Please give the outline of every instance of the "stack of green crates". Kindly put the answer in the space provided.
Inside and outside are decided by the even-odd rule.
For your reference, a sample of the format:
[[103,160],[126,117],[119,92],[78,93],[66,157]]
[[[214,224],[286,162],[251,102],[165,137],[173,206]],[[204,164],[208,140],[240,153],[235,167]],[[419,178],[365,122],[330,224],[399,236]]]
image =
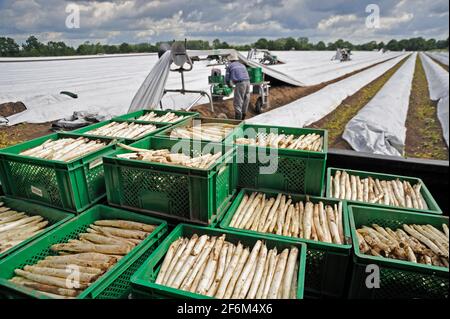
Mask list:
[[[347,205],[343,202],[343,226],[345,241],[342,245],[335,244],[271,234],[262,233],[255,231],[234,228],[230,226],[231,221],[245,195],[249,195],[256,190],[242,189],[238,195],[220,224],[220,228],[254,236],[264,235],[271,238],[300,243],[305,243],[307,246],[307,252],[305,282],[305,292],[309,294],[318,295],[322,297],[327,297],[342,298],[346,293],[347,286],[349,279],[351,247],[350,229],[348,219]],[[303,195],[285,194],[295,203],[308,199],[314,203],[322,202],[326,205],[334,205],[339,203],[339,201],[330,199]],[[278,193],[270,192],[263,192],[267,198],[277,197]]]
[[90,134],[91,131],[97,129],[114,122],[117,123],[133,123],[143,125],[152,125],[156,126],[156,130],[155,130],[140,137],[136,138],[126,138],[116,137],[123,139],[126,144],[131,144],[140,140],[147,137],[155,135],[162,131],[166,129],[171,126],[169,124],[159,123],[144,123],[136,121],[128,120],[109,120],[111,121],[106,121],[98,123],[72,131],[72,133],[82,136],[94,138],[99,137],[108,138],[112,138],[114,137],[103,136],[99,136]]
[[298,282],[297,299],[303,299],[305,269],[306,249],[305,244],[262,236],[209,228],[180,224],[172,232],[160,246],[143,264],[131,279],[133,289],[140,298],[150,298],[157,299],[161,298],[182,299],[211,299],[209,297],[172,288],[156,284],[156,280],[165,256],[172,243],[182,237],[191,238],[195,233],[199,236],[205,235],[219,237],[225,234],[227,241],[236,245],[240,242],[247,247],[253,247],[258,240],[263,240],[269,249],[277,248],[279,251],[296,246],[299,250],[299,263]]
[[179,111],[165,110],[142,110],[138,111],[126,114],[116,117],[113,118],[113,120],[132,120],[137,122],[138,123],[155,123],[155,122],[152,122],[139,120],[140,117],[149,113],[155,113],[159,116],[162,116],[168,113],[173,113],[178,116],[183,116],[183,119],[176,122],[171,123],[167,122],[156,122],[156,123],[161,124],[168,125],[175,125],[180,123],[190,118],[198,117],[200,113],[194,112]]
[[[258,134],[268,134],[272,133],[298,136],[313,133],[320,135],[324,140],[322,152],[307,151],[288,149],[261,147],[257,146],[237,144],[238,182],[238,187],[262,190],[271,190],[289,193],[306,194],[314,196],[322,196],[325,176],[327,154],[328,148],[328,136],[326,130],[282,127],[259,125],[251,125],[245,124],[237,129],[235,138],[253,138]],[[270,174],[264,174],[262,169],[270,171]]]
[[[233,162],[234,150],[230,149],[220,157],[217,163],[206,169],[198,169],[175,165],[118,158],[117,155],[131,152],[121,149],[116,153],[104,158],[105,177],[107,188],[107,195],[109,204],[123,208],[164,217],[177,222],[190,222],[205,225],[212,225],[218,222],[221,215],[227,208],[236,188],[236,170]],[[178,151],[193,157],[208,153],[215,154],[222,151],[223,145],[189,140],[173,140],[165,138],[150,137],[130,145],[134,147],[144,149],[170,149],[176,147]]]
[[49,297],[35,290],[14,284],[8,281],[14,276],[14,269],[21,269],[27,265],[33,265],[48,256],[56,255],[51,249],[52,245],[69,241],[77,238],[79,234],[85,232],[89,225],[98,220],[109,219],[124,219],[158,226],[153,232],[129,253],[121,259],[109,270],[80,294],[77,298],[82,299],[119,299],[128,298],[131,292],[131,277],[161,242],[166,234],[168,227],[166,222],[155,218],[101,205],[97,205],[60,226],[42,236],[31,244],[19,250],[0,261],[0,295],[6,298],[18,298],[29,297],[45,299]]
[[43,159],[20,155],[24,151],[41,145],[49,139],[54,140],[62,138],[78,138],[79,135],[67,133],[56,133],[0,150],[0,176],[5,194],[11,197],[28,200],[71,212],[80,213],[104,198],[106,193],[105,186],[102,156],[112,154],[115,150],[117,140],[96,137],[88,139],[106,141],[108,145],[83,157],[67,162]]
[[73,214],[36,204],[10,198],[6,197],[0,197],[0,202],[4,203],[3,207],[7,207],[18,212],[23,212],[30,216],[42,216],[48,223],[47,227],[43,229],[40,233],[23,241],[17,245],[2,253],[0,253],[0,260],[11,254],[16,251],[28,244],[32,242],[36,239],[46,234],[74,217]]
[[[329,167],[328,169],[326,186],[327,192],[327,197],[332,198],[330,183],[331,183],[331,177],[335,175],[336,171],[346,172],[351,175],[358,176],[362,179],[369,177],[371,177],[374,179],[386,180],[387,181],[399,179],[401,181],[406,181],[411,183],[411,185],[420,184],[421,186],[421,193],[428,206],[428,210],[422,210],[411,208],[395,207],[396,210],[403,210],[421,213],[438,214],[442,214],[442,211],[435,200],[430,192],[422,180],[418,178],[380,173],[362,171],[343,169]],[[359,201],[346,200],[349,205],[369,206],[383,208],[395,208],[391,206],[381,204],[361,202]]]
[[[353,239],[354,263],[349,297],[360,299],[397,299],[418,298],[423,299],[448,298],[449,290],[449,269],[405,261],[365,255],[360,252],[358,238],[355,231],[363,226],[368,226],[375,224],[395,230],[406,224],[429,224],[441,230],[443,224],[449,225],[449,217],[412,212],[403,210],[364,206],[349,206],[350,225]],[[379,288],[370,286],[379,282]],[[371,283],[369,288],[367,282]]]

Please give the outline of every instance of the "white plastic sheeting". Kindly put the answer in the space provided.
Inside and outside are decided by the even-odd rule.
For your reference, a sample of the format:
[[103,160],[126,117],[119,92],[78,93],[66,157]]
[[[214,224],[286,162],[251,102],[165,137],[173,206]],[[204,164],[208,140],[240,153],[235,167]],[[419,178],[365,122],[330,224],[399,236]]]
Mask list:
[[153,68],[141,86],[138,90],[131,103],[128,113],[130,113],[143,108],[156,108],[160,102],[163,96],[164,89],[168,78],[172,61],[171,52],[166,52],[158,61]]
[[[8,118],[10,126],[22,122],[39,123],[56,120],[70,116],[77,111],[87,111],[104,115],[117,115],[126,113],[134,95],[143,81],[158,59],[158,55],[132,55],[123,57],[82,59],[31,62],[16,62],[0,63],[0,103],[21,101],[26,105],[27,110]],[[73,99],[65,95],[58,94],[62,91],[70,91],[78,94],[78,99]]]
[[[0,94],[0,103],[22,101],[27,107],[26,111],[9,117],[9,126],[23,122],[38,123],[56,120],[70,116],[77,111],[87,111],[104,115],[119,115],[127,112],[136,93],[158,60],[158,56],[154,54],[140,54],[136,55],[40,58],[22,59],[1,58],[0,63]],[[285,73],[281,69],[265,68],[264,73],[293,85],[305,85],[301,80],[303,76],[301,69],[312,67],[308,74],[325,72],[327,78],[335,78],[352,70],[347,63],[334,63],[334,70],[323,72],[320,63],[327,71],[332,63],[330,60],[334,53],[330,51],[313,52],[297,51],[295,52],[276,52],[282,60],[286,60],[285,71],[298,68],[298,72]],[[185,73],[186,89],[209,91],[208,77],[211,71],[208,61],[195,62],[193,71]],[[198,94],[187,94],[167,93],[162,100],[163,108],[179,109],[188,107],[198,98]],[[377,63],[379,57],[388,58],[377,52],[355,52],[354,62],[364,60],[369,64]],[[178,73],[170,71],[166,85],[167,89],[181,89],[181,79]],[[78,94],[78,99],[73,99],[65,95],[60,95],[60,91],[70,91]],[[203,55],[214,54],[215,51],[189,51],[194,55]],[[196,104],[208,103],[208,97],[202,97]],[[337,70],[344,67],[342,73]],[[226,68],[219,66],[223,72]]]
[[447,53],[439,52],[432,52],[430,53],[426,53],[429,55],[433,58],[440,62],[440,63],[444,64],[448,66],[449,64],[449,55],[447,51]]
[[343,136],[344,140],[346,140],[354,150],[361,152],[395,156],[403,156],[406,137],[406,129],[405,125],[408,112],[411,88],[414,75],[417,54],[415,53],[409,58],[387,82],[369,103],[360,110],[356,116],[347,123]]
[[442,127],[444,139],[449,147],[449,73],[440,66],[433,61],[427,56],[421,52],[420,56],[422,60],[429,86],[430,96],[431,100],[438,101],[437,111],[437,115]]
[[284,52],[276,53],[287,63],[271,66],[269,68],[283,73],[299,81],[305,85],[314,85],[330,81],[357,71],[374,65],[396,57],[403,53],[397,52],[389,52],[384,54],[379,52],[353,52],[351,61],[343,62],[330,60],[336,53],[328,51],[308,53],[303,61],[303,56],[296,55],[295,52]]
[[329,85],[322,89],[312,94],[284,106],[262,114],[261,114],[246,121],[250,123],[276,125],[295,127],[303,127],[313,123],[319,120],[334,110],[348,97],[353,95],[362,88],[382,75],[397,64],[406,55],[401,56],[383,63],[333,84]]

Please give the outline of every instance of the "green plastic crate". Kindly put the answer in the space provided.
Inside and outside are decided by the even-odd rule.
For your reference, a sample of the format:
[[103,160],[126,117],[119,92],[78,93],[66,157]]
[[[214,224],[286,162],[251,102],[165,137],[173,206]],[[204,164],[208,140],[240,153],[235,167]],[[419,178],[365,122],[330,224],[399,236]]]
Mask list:
[[[246,124],[239,128],[234,136],[237,138],[244,137],[253,138],[259,133],[270,133],[283,134],[299,136],[304,134],[315,133],[323,136],[324,143],[322,152],[317,152],[275,148],[271,148],[237,144],[238,182],[238,187],[242,188],[259,189],[264,189],[290,193],[305,194],[318,196],[322,196],[323,192],[325,175],[328,146],[328,134],[326,130],[257,125],[250,125]],[[264,168],[267,168],[276,173],[265,174],[260,170]]]
[[247,70],[250,78],[250,82],[253,84],[257,84],[263,82],[264,80],[263,72],[261,67],[248,67]]
[[369,172],[335,168],[328,168],[326,186],[326,196],[332,199],[330,186],[331,176],[333,176],[337,170],[344,171],[352,175],[360,176],[361,178],[365,178],[369,177],[381,179],[386,180],[394,180],[398,178],[402,181],[404,180],[409,182],[413,185],[419,183],[422,185],[421,189],[421,193],[429,208],[428,210],[423,210],[411,208],[405,208],[401,207],[391,206],[380,204],[373,204],[364,202],[347,200],[348,204],[351,205],[367,206],[391,209],[399,210],[403,210],[422,213],[438,214],[442,214],[442,211],[426,186],[421,179],[412,177],[392,175],[381,173]]
[[[120,150],[111,156],[104,157],[105,177],[109,204],[149,214],[155,214],[179,222],[191,222],[206,225],[214,225],[228,206],[236,188],[236,167],[233,161],[233,148],[219,158],[217,163],[208,169],[198,169],[166,164],[116,158],[115,155],[131,152],[126,150]],[[174,140],[151,137],[132,144],[133,147],[148,149],[171,149],[175,146],[178,153],[182,150],[185,154],[196,156],[204,152],[216,153],[222,150],[222,144],[204,143],[187,140]]]
[[[243,124],[243,122],[238,120],[222,119],[210,118],[206,118],[200,117],[202,118],[191,118],[184,121],[179,124],[173,126],[157,134],[156,137],[165,138],[169,138],[172,140],[188,140],[186,139],[171,138],[170,135],[171,131],[175,128],[186,127],[191,127],[194,125],[200,125],[203,123],[220,123],[231,124],[236,126],[234,130],[228,134],[225,138],[220,141],[213,141],[216,143],[221,143],[228,146],[232,146],[236,132],[238,132],[240,128]],[[204,141],[209,141],[207,140],[201,140]]]
[[36,216],[38,215],[44,217],[49,223],[45,229],[44,229],[38,234],[32,237],[31,237],[10,249],[0,254],[0,260],[11,254],[16,251],[38,238],[42,236],[50,231],[63,224],[74,217],[74,215],[70,213],[65,212],[54,209],[31,203],[6,197],[0,197],[0,202],[3,202],[5,206],[19,212],[24,212],[30,216]]
[[[354,264],[349,297],[353,299],[381,299],[444,298],[448,298],[449,288],[449,270],[445,268],[425,265],[404,261],[366,255],[360,252],[356,229],[364,225],[369,226],[375,223],[383,227],[389,227],[394,230],[402,227],[403,224],[430,224],[441,229],[443,224],[449,224],[448,217],[397,210],[363,206],[354,206],[349,206],[350,225],[352,234],[354,251]],[[366,269],[367,265],[377,265],[380,270],[380,289],[368,289],[365,284],[367,276]]]
[[109,121],[101,122],[85,127],[79,129],[71,132],[71,133],[76,134],[87,137],[95,138],[99,137],[106,138],[112,138],[114,137],[102,136],[97,136],[88,133],[95,129],[97,129],[113,122],[122,123],[122,122],[133,123],[144,125],[154,125],[158,128],[156,130],[145,135],[141,137],[132,139],[130,138],[123,138],[117,137],[124,140],[125,144],[131,144],[140,140],[147,137],[155,135],[164,130],[168,128],[170,125],[158,123],[143,123],[138,121],[126,120],[111,120]]
[[102,157],[115,151],[116,140],[101,138],[91,138],[89,139],[106,141],[111,144],[80,158],[67,162],[48,160],[19,155],[21,152],[40,145],[49,139],[54,140],[67,137],[78,138],[77,134],[61,133],[56,133],[0,150],[0,175],[6,196],[28,200],[67,211],[79,213],[90,207],[104,198],[106,194],[102,161]]
[[[341,245],[283,236],[236,228],[229,226],[233,217],[237,210],[245,194],[250,194],[258,190],[243,189],[239,193],[220,224],[220,228],[255,236],[264,235],[275,239],[279,239],[307,244],[306,274],[305,277],[305,293],[311,293],[319,295],[323,297],[343,297],[346,293],[351,261],[351,242],[347,206],[343,201],[343,226],[345,238],[345,244]],[[335,205],[340,201],[323,198],[304,195],[284,194],[291,197],[294,203],[305,200],[308,196],[311,202],[316,203],[321,201],[325,204]],[[278,193],[262,191],[268,198],[276,197]]]
[[186,120],[188,118],[184,118],[181,120],[173,123],[163,122],[157,122],[143,121],[137,119],[146,114],[153,112],[159,115],[160,116],[164,115],[170,112],[173,113],[178,116],[183,116],[191,118],[192,117],[198,117],[200,113],[194,112],[179,111],[165,110],[142,110],[138,111],[116,117],[115,117],[111,120],[133,120],[137,122],[138,123],[157,123],[167,125],[174,125],[182,122]]
[[165,256],[171,244],[181,237],[191,237],[195,234],[200,235],[206,235],[219,237],[226,233],[226,240],[234,244],[241,242],[244,246],[253,247],[258,240],[263,240],[269,249],[276,247],[280,251],[287,248],[296,247],[299,249],[299,265],[298,282],[297,299],[303,299],[305,273],[306,245],[301,243],[297,243],[278,239],[278,240],[265,236],[258,236],[231,231],[180,224],[168,236],[160,246],[144,263],[131,279],[133,288],[141,292],[148,292],[147,298],[196,299],[212,299],[209,297],[155,284],[156,279]]
[[79,234],[84,232],[95,221],[103,219],[122,219],[150,224],[159,225],[152,234],[145,239],[129,253],[125,256],[106,273],[91,285],[78,296],[79,299],[126,299],[131,292],[131,284],[130,279],[132,275],[142,264],[160,243],[167,232],[167,223],[162,220],[102,205],[97,205],[68,222],[56,228],[31,244],[4,259],[0,263],[0,289],[5,297],[14,298],[22,296],[47,299],[48,297],[37,291],[8,282],[14,275],[14,269],[21,269],[26,265],[32,265],[50,255],[57,255],[49,249],[53,244],[64,243],[71,239],[76,239]]

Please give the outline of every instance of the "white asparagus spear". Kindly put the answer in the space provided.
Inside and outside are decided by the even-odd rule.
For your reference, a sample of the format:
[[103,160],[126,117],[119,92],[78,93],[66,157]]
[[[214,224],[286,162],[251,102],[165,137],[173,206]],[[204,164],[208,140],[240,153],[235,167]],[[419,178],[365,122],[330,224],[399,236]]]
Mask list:
[[247,297],[247,299],[253,299],[257,296],[258,288],[260,287],[262,280],[267,259],[268,250],[266,246],[267,245],[262,245],[261,249],[259,253],[258,260],[255,271],[255,274],[249,291]]
[[296,276],[295,272],[294,274],[295,267],[297,263],[297,258],[299,253],[298,249],[294,247],[290,251],[288,259],[284,277],[283,280],[282,299],[289,299],[291,292],[292,286],[294,283],[294,276]]
[[270,299],[276,299],[278,295],[278,293],[282,284],[282,280],[286,269],[287,261],[289,253],[289,249],[285,249],[281,254],[277,263],[277,264],[274,275],[273,280],[270,287],[268,297]]
[[215,297],[219,299],[223,299],[225,295],[228,286],[235,272],[235,271],[243,253],[243,246],[240,242],[234,252],[233,256],[227,269],[221,281],[220,282],[218,289],[215,295]]

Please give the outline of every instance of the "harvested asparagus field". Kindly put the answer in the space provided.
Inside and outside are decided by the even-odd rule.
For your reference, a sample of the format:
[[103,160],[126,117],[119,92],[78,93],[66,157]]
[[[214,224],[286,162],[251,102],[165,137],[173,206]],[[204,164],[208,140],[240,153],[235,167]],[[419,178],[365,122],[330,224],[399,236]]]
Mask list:
[[[318,108],[327,107],[328,111],[320,112],[325,115],[305,126],[328,129],[330,148],[351,149],[351,147],[342,137],[347,124],[374,97],[394,74],[400,69],[407,59],[406,55],[394,54],[384,56],[379,53],[361,52],[354,52],[353,62],[326,61],[332,52],[277,52],[285,63],[274,68],[302,81],[313,84],[299,87],[284,84],[276,79],[272,79],[274,83],[270,90],[270,105],[263,113],[268,115],[275,111],[282,110],[291,104],[300,103],[304,100],[320,94],[332,87],[339,88],[340,84],[358,77],[362,80],[357,82],[359,86],[341,100],[337,99],[327,106],[328,101],[318,99],[313,106]],[[404,149],[404,157],[448,159],[448,148],[442,137],[442,130],[436,115],[436,103],[428,99],[428,84],[418,56],[411,93],[409,110],[407,120],[407,131]],[[28,121],[19,125],[0,128],[0,142],[3,147],[48,134],[52,123],[34,124]],[[214,112],[211,111],[210,106],[203,98],[191,110],[199,112],[202,116],[216,118],[235,118],[232,98],[214,103]],[[110,65],[118,65],[112,77],[118,76],[126,70],[127,61],[139,62],[140,69],[133,68],[134,76],[143,79],[142,65],[150,59],[152,64],[157,61],[154,56],[138,56],[129,57],[113,57],[107,60]],[[186,82],[202,90],[208,90],[205,84],[205,75],[211,69],[203,62],[201,72],[190,74]],[[189,103],[192,97],[180,95],[179,97],[168,95],[163,102],[167,107],[175,103],[180,108]],[[28,118],[41,106],[32,104],[30,109],[26,104],[27,110],[11,117],[13,119]],[[258,117],[254,110],[257,96],[252,95],[246,118],[257,121]],[[66,61],[40,61],[44,65],[51,65],[56,62],[71,65],[78,65],[81,61],[76,60]],[[176,87],[179,80],[171,72],[169,80],[170,87]],[[108,127],[92,132],[99,135],[114,131],[114,128]],[[143,135],[151,131],[151,127],[140,127],[135,129]],[[110,110],[115,113],[124,108],[115,104]],[[89,62],[92,68],[97,68],[97,61],[94,57]],[[12,99],[11,95],[0,97],[0,102]],[[52,103],[58,103],[59,97],[51,96]],[[378,74],[374,71],[383,67],[387,70]],[[302,117],[302,112],[294,113],[291,117]],[[120,137],[121,131],[113,133],[112,137]],[[99,59],[102,63],[98,64],[101,70],[105,67],[105,63]],[[96,92],[91,92],[95,102],[100,101],[95,96]],[[64,108],[59,107],[48,111],[57,112]],[[24,73],[24,63],[17,63]],[[443,63],[433,59],[434,62],[445,68]],[[52,69],[53,74],[57,77],[58,69]],[[278,125],[283,126],[285,122],[280,118]],[[85,78],[87,74],[83,71],[79,76]],[[392,67],[387,67],[395,61],[399,61]],[[33,97],[27,96],[23,101],[28,101]],[[9,62],[8,69],[16,63]],[[319,84],[311,82],[325,80]],[[129,134],[125,127],[122,132]],[[276,120],[278,113],[273,113]],[[291,62],[293,68],[288,68]],[[70,102],[64,98],[64,103]],[[122,97],[118,102],[123,103]],[[121,115],[122,111],[114,115]]]
[[329,145],[331,148],[350,149],[351,148],[346,141],[342,139],[342,135],[349,120],[355,116],[361,108],[363,108],[376,94],[392,76],[404,63],[407,58],[405,58],[390,70],[371,83],[370,83],[354,95],[348,98],[330,114],[318,121],[308,127],[328,129],[329,133]]

